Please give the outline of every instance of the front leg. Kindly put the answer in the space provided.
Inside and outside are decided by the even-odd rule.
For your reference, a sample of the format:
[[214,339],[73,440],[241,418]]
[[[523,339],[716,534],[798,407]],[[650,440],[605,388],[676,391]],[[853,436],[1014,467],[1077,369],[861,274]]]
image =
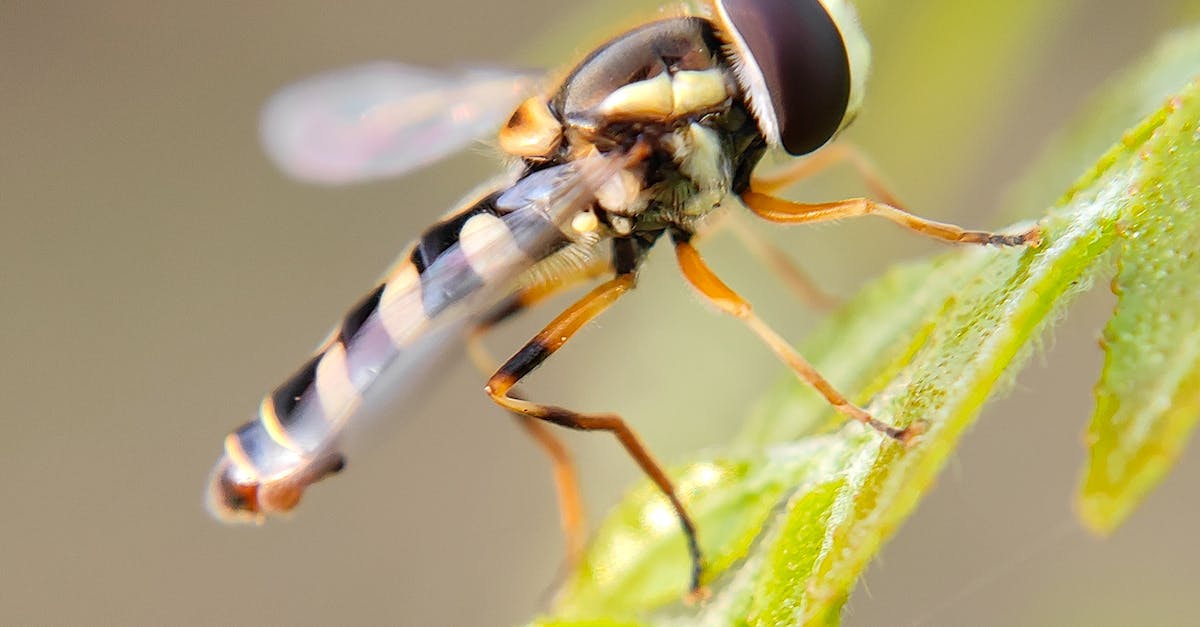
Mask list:
[[895,194],[885,182],[873,163],[862,150],[847,141],[839,140],[809,155],[792,160],[789,164],[774,172],[753,175],[751,188],[759,192],[771,194],[842,163],[850,164],[868,189],[872,197],[895,207],[902,207]]
[[971,231],[951,224],[941,223],[916,216],[890,205],[864,198],[857,198],[825,203],[808,204],[790,201],[749,189],[741,195],[742,201],[750,210],[760,217],[771,222],[785,224],[801,224],[822,222],[871,215],[879,216],[915,232],[948,242],[1006,246],[1037,245],[1040,241],[1040,229],[1036,226],[1016,234],[1001,234],[983,231]]

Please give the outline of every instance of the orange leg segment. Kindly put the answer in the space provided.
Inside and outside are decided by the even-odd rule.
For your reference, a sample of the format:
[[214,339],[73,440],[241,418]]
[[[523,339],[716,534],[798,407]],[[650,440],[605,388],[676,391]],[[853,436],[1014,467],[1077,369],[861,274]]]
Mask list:
[[490,379],[484,391],[503,408],[531,418],[582,431],[606,431],[613,434],[646,475],[653,481],[671,504],[680,520],[692,561],[691,590],[694,595],[699,594],[702,562],[694,524],[679,498],[670,479],[633,430],[618,416],[611,414],[585,414],[559,407],[530,402],[513,396],[510,391],[522,378],[530,373],[561,347],[581,328],[609,307],[635,286],[634,274],[622,274],[600,285],[557,317],[502,366]]
[[[569,450],[546,424],[514,410],[510,414],[550,459],[560,511],[560,522],[565,538],[568,569],[574,568],[581,560],[587,539],[586,515],[575,465]],[[489,317],[480,322],[467,336],[466,347],[469,356],[476,367],[487,376],[498,367],[483,343],[483,336],[501,322],[555,295],[599,276],[610,269],[606,261],[597,261],[576,269],[573,273],[555,275],[517,291]],[[517,391],[510,391],[510,396],[519,397]]]
[[879,216],[920,234],[947,242],[980,244],[1002,246],[1037,245],[1040,241],[1040,228],[1034,227],[1017,234],[1001,234],[983,231],[970,231],[957,226],[921,218],[890,205],[863,198],[858,198],[825,203],[806,204],[785,200],[755,191],[748,191],[742,194],[743,203],[758,216],[770,222],[785,224],[808,224],[870,215]]
[[704,262],[697,250],[688,241],[676,241],[675,248],[678,263],[683,275],[700,294],[721,311],[740,320],[766,344],[784,363],[788,365],[797,377],[817,390],[837,411],[850,418],[865,424],[891,438],[907,443],[924,430],[924,426],[918,423],[902,428],[890,425],[876,418],[847,399],[786,341],[756,315],[748,302],[721,281]]
[[747,250],[763,264],[777,275],[790,290],[803,302],[813,308],[824,310],[831,309],[840,303],[840,299],[822,290],[811,277],[793,262],[786,252],[742,222],[742,216],[735,214],[727,214],[726,219],[732,232]]
[[[509,412],[518,423],[550,459],[560,513],[560,524],[565,537],[567,570],[573,569],[581,560],[587,539],[586,511],[584,506],[576,468],[571,454],[564,442],[551,431],[547,425],[519,412]],[[482,342],[482,335],[488,329],[481,327],[467,337],[467,351],[476,367],[486,375],[495,371],[497,362],[491,357]],[[519,397],[518,392],[510,391],[510,396]]]
[[896,196],[884,182],[871,160],[859,149],[849,142],[839,141],[825,147],[809,156],[797,159],[778,171],[753,177],[751,188],[764,193],[774,193],[791,185],[842,163],[848,163],[853,167],[865,184],[872,197],[892,206],[902,206]]

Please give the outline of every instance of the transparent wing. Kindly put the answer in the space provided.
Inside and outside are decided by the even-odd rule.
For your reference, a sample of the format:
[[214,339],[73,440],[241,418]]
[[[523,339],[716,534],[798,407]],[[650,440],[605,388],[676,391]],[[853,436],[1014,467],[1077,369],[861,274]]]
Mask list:
[[[473,319],[484,314],[499,300],[510,293],[521,274],[568,242],[592,236],[573,232],[569,225],[574,217],[591,208],[597,190],[630,161],[626,156],[607,157],[598,155],[555,166],[527,175],[503,189],[495,203],[504,215],[483,230],[476,230],[469,239],[464,233],[459,241],[438,256],[419,276],[419,281],[408,280],[405,291],[394,290],[380,305],[380,317],[397,337],[405,338],[420,335],[432,327],[453,323],[462,318]],[[405,273],[393,270],[390,275],[399,276]],[[402,261],[398,267],[402,271],[408,262]]]
[[286,87],[270,99],[262,111],[260,125],[261,140],[269,156],[282,171],[295,179],[324,184],[344,184],[398,175],[440,160],[501,126],[520,101],[535,89],[538,74],[500,69],[441,71],[396,63],[378,62],[321,74]]
[[[225,453],[214,468],[207,496],[208,509],[217,517],[230,522],[259,521],[266,515],[292,510],[307,487],[342,467],[345,444],[364,440],[361,428],[384,416],[401,401],[418,400],[439,363],[467,330],[512,289],[519,275],[567,241],[596,240],[571,231],[571,219],[590,208],[600,186],[630,162],[630,157],[591,157],[544,169],[497,188],[497,197],[487,197],[500,211],[478,211],[474,201],[462,209],[470,217],[463,225],[457,242],[441,253],[422,271],[404,258],[388,274],[384,282],[342,320],[313,359],[263,401],[258,418],[245,423],[226,439]],[[471,226],[477,216],[484,220]]]
[[[625,158],[592,157],[553,167],[524,177],[504,189],[495,204],[507,211],[499,220],[476,230],[477,240],[465,235],[418,274],[408,260],[402,260],[390,272],[375,312],[369,316],[348,346],[349,377],[361,394],[362,405],[352,403],[332,412],[314,406],[312,420],[294,418],[289,428],[294,439],[324,443],[317,447],[326,451],[362,442],[369,426],[398,406],[411,404],[428,388],[429,378],[438,372],[438,362],[460,349],[462,336],[514,288],[520,275],[557,248],[565,239],[577,240],[570,230],[571,219],[592,207],[597,189],[629,161]],[[305,434],[306,425],[312,425],[312,432]]]

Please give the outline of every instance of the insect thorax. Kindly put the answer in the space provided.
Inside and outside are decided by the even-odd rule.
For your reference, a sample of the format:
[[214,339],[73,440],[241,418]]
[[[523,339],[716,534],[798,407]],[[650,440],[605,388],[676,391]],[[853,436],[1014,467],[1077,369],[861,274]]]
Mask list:
[[524,159],[531,169],[546,167],[597,151],[629,150],[639,142],[650,149],[650,155],[599,191],[597,214],[614,236],[673,228],[690,231],[697,221],[714,210],[732,192],[742,192],[766,144],[748,109],[721,44],[708,21],[694,16],[656,21],[626,33],[598,48],[572,71],[552,95],[532,97],[518,109],[500,135],[501,148]]

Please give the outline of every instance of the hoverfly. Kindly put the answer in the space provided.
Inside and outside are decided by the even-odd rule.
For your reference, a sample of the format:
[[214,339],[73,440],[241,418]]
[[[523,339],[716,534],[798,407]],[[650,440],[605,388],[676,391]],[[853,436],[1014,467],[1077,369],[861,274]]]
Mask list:
[[486,384],[486,393],[530,430],[554,460],[569,554],[578,556],[584,531],[571,461],[546,425],[612,433],[670,502],[680,521],[692,560],[691,590],[700,590],[702,561],[694,527],[669,478],[630,427],[616,415],[581,413],[524,399],[513,388],[583,327],[635,286],[637,272],[648,250],[662,238],[671,241],[683,277],[715,308],[744,322],[802,380],[810,384],[844,415],[904,443],[922,431],[919,423],[902,428],[879,420],[838,392],[706,265],[692,242],[706,221],[721,212],[746,210],[772,223],[803,224],[867,215],[880,216],[921,234],[949,242],[1014,246],[1037,244],[1037,228],[1011,235],[969,230],[920,218],[887,203],[860,198],[811,205],[779,199],[770,193],[849,153],[830,147],[769,177],[756,174],[756,166],[770,148],[800,157],[820,150],[854,119],[862,102],[870,52],[853,9],[845,0],[709,0],[703,7],[639,25],[597,47],[551,88],[533,92],[531,76],[500,71],[448,74],[380,63],[312,79],[283,91],[264,111],[265,142],[282,169],[301,179],[338,183],[397,174],[435,160],[498,126],[498,146],[512,164],[510,169],[424,232],[374,288],[352,308],[304,366],[261,401],[257,417],[228,436],[209,489],[208,508],[223,520],[254,520],[293,509],[307,487],[344,466],[338,443],[348,423],[381,406],[381,398],[411,393],[434,357],[555,293],[589,279],[606,279],[562,313],[497,369]]

